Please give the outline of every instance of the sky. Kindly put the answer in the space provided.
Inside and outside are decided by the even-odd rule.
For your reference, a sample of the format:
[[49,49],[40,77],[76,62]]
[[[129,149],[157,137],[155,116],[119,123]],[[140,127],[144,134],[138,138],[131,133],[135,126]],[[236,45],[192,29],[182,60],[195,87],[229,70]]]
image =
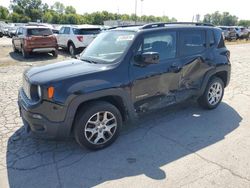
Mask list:
[[[179,21],[192,21],[193,15],[199,14],[202,16],[208,13],[212,13],[218,10],[218,11],[223,12],[227,11],[236,16],[240,19],[246,19],[250,20],[250,0],[241,0],[237,1],[229,0],[137,0],[137,15],[146,14],[144,15],[164,16],[175,17]],[[136,0],[42,0],[42,2],[51,5],[56,1],[59,1],[65,5],[71,5],[76,8],[78,14],[82,14],[86,12],[90,13],[92,12],[105,10],[110,12],[117,13],[124,13],[131,14],[135,12],[135,4]],[[0,5],[7,7],[9,6],[10,0],[0,0]]]

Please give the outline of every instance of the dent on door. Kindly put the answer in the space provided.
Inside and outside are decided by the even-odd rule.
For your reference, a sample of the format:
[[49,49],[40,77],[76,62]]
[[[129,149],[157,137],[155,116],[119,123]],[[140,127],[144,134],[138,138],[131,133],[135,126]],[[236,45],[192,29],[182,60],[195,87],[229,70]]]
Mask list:
[[206,62],[205,61],[202,57],[198,57],[194,59],[189,61],[186,65],[184,65],[181,71],[179,83],[179,88],[180,90],[187,89],[199,89],[200,87],[205,74],[208,70],[212,69],[213,67]]

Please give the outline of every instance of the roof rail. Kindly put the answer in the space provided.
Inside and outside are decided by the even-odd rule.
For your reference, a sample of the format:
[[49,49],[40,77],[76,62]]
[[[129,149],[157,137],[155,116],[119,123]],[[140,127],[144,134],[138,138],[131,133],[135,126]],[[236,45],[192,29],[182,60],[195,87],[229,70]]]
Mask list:
[[133,25],[126,25],[116,26],[108,28],[108,30],[119,28],[133,27],[140,26],[144,26],[139,24],[135,24]]
[[205,23],[193,22],[158,22],[160,23],[155,23],[147,24],[142,27],[142,29],[147,29],[161,27],[166,27],[168,25],[188,25],[203,26],[210,26],[214,27],[214,25],[209,23]]

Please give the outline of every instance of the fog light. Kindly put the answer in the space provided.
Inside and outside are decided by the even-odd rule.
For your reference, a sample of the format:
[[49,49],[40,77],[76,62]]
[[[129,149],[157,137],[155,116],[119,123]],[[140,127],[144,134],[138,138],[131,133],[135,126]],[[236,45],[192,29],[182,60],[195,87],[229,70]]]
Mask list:
[[31,116],[35,119],[42,119],[42,116],[38,114],[34,114]]

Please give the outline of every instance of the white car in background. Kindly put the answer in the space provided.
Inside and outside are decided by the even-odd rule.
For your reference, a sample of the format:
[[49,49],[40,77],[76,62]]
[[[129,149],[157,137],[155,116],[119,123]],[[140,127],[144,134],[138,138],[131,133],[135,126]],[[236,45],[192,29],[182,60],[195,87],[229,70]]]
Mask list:
[[233,26],[233,29],[234,27],[237,33],[237,38],[240,39],[245,39],[249,37],[249,32],[245,27],[239,26]]
[[89,25],[71,25],[69,26],[62,26],[60,30],[58,35],[56,36],[57,38],[58,46],[62,48],[68,49],[68,52],[69,50],[71,56],[73,57],[78,53],[79,53],[90,44],[93,40],[101,31],[101,27],[97,26]]

